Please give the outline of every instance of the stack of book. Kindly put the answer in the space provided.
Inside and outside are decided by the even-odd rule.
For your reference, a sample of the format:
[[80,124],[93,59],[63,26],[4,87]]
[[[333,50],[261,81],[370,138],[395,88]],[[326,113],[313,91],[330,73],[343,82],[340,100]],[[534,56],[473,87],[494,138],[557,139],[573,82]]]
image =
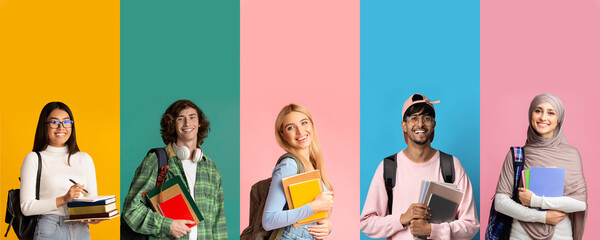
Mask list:
[[[311,171],[283,178],[282,181],[287,202],[289,209],[299,208],[313,201],[315,197],[324,191],[323,185],[322,184],[320,170]],[[313,215],[299,221],[293,224],[294,227],[315,222],[329,218],[329,211],[321,211],[323,212],[318,212]]]
[[193,221],[196,223],[186,225],[190,228],[194,227],[204,219],[199,209],[184,183],[182,176],[176,176],[164,182],[162,186],[158,186],[146,193],[146,197],[150,202],[154,210],[158,213],[170,219],[180,219]]
[[456,217],[457,209],[463,197],[463,193],[455,185],[443,182],[429,181],[423,180],[421,184],[420,198],[420,202],[430,207],[429,213],[431,214],[430,223],[440,223],[453,221]]
[[104,220],[112,218],[118,216],[118,211],[116,205],[115,195],[111,195],[109,196],[100,196],[86,197],[73,199],[73,201],[68,203],[67,204],[69,215],[69,220],[72,221],[92,219]]

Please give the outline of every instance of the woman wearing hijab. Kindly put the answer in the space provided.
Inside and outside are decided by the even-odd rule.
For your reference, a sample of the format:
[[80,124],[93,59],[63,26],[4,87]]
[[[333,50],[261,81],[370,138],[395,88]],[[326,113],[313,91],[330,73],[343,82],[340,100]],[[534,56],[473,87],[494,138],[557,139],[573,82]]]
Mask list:
[[533,167],[556,167],[565,169],[564,193],[562,197],[549,197],[537,196],[531,191],[522,187],[522,182],[519,182],[519,203],[511,199],[514,180],[513,160],[510,151],[506,156],[497,186],[495,198],[496,210],[513,218],[510,239],[533,239],[537,240],[544,239],[582,239],[587,211],[587,189],[584,177],[581,156],[576,148],[568,144],[562,130],[564,119],[564,106],[558,97],[549,93],[537,95],[531,102],[528,113],[529,124],[526,143],[524,147],[524,170]]

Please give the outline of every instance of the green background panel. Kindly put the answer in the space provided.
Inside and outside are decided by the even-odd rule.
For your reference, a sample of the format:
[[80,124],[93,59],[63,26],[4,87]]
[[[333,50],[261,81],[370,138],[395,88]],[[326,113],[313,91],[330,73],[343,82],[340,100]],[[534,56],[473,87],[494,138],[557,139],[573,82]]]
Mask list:
[[198,105],[204,112],[210,122],[211,129],[202,147],[206,155],[215,161],[222,175],[228,232],[229,238],[236,239],[239,233],[239,94],[239,1],[180,1],[172,2],[142,1],[121,1],[121,173],[121,207],[125,198],[135,171],[149,149],[164,146],[160,134],[160,118],[169,105],[178,99],[189,99]]

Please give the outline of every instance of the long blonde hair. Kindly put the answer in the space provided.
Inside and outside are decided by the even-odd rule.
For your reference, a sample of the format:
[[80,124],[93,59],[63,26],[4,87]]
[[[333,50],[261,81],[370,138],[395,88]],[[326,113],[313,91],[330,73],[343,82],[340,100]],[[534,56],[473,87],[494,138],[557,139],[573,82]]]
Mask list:
[[[282,108],[277,117],[275,124],[275,136],[278,144],[282,149],[299,157],[305,169],[320,169],[322,179],[329,191],[333,191],[333,188],[328,178],[324,163],[323,156],[317,135],[316,126],[311,115],[307,109],[300,105],[292,103]],[[309,159],[305,159],[304,155],[299,154],[298,150],[289,145],[282,137],[283,123],[285,116],[292,112],[300,112],[307,116],[311,122],[312,128],[312,140],[309,147]]]

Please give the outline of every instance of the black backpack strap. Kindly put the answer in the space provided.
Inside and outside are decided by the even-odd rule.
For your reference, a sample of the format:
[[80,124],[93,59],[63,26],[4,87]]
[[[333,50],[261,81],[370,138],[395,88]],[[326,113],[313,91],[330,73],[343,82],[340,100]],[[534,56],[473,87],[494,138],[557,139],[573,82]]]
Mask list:
[[454,167],[453,156],[445,153],[439,150],[440,154],[440,167],[441,173],[445,182],[448,183],[454,183],[455,178],[454,177]]
[[[37,151],[35,151],[38,157],[38,168],[36,180],[36,199],[39,200],[40,184],[41,175],[42,167],[42,159],[40,153]],[[3,237],[7,237],[8,234],[12,226],[12,224],[15,218],[15,214],[14,212],[10,212],[9,209],[8,205],[11,204],[10,200],[10,196],[8,201],[7,202],[7,210],[5,218],[5,222],[9,224],[6,232]],[[9,217],[10,214],[10,221],[6,222],[6,221]],[[20,178],[19,176],[19,180],[20,182]],[[16,206],[19,207],[21,206]]]
[[383,176],[386,190],[388,198],[388,204],[387,202],[388,210],[388,215],[392,213],[393,195],[393,188],[395,187],[396,179],[397,159],[397,154],[393,154],[393,155],[387,157],[383,159],[384,165],[384,169]]
[[166,178],[166,174],[168,169],[168,158],[166,152],[164,148],[153,148],[147,153],[149,154],[154,152],[157,155],[158,159],[158,173],[157,177],[156,186],[161,186]]
[[292,159],[296,162],[298,170],[297,169],[297,174],[303,173],[304,171],[304,166],[301,161],[298,157],[290,153],[286,153],[282,155],[281,155],[278,160],[276,164],[276,165],[280,163],[283,159],[287,158],[291,158]]
[[520,181],[522,181],[521,171],[523,170],[524,166],[524,162],[525,156],[524,151],[524,147],[515,146],[510,149],[513,161],[514,180],[513,189],[513,194],[512,199],[518,203],[522,203],[519,200],[518,193],[517,189]]
[[41,154],[37,151],[35,151],[38,157],[38,168],[36,182],[36,199],[39,200],[40,184],[41,175],[42,167],[42,161]]

